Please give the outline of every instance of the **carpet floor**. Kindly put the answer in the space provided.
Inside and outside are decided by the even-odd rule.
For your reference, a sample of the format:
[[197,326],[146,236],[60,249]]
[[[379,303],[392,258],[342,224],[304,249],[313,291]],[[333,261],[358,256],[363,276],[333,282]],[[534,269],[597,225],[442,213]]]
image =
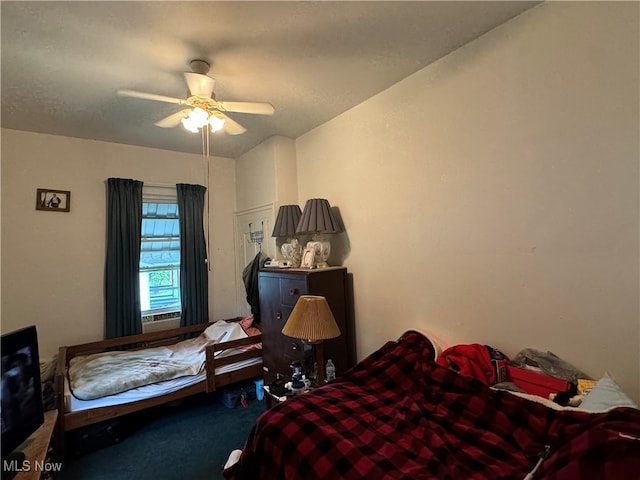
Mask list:
[[[54,478],[64,480],[184,480],[219,480],[223,478],[222,469],[231,451],[242,447],[256,419],[265,409],[262,402],[254,400],[246,407],[228,408],[218,401],[215,396],[202,394],[186,399],[173,406],[161,406],[126,417],[128,434],[118,443],[81,455],[67,455],[61,471]],[[87,448],[86,442],[76,436],[67,438],[67,452]]]

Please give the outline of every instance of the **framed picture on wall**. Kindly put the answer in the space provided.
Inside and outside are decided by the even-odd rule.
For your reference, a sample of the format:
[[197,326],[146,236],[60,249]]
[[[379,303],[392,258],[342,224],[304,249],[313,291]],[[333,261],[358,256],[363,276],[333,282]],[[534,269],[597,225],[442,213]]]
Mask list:
[[308,247],[304,249],[301,262],[301,268],[313,269],[315,265],[314,266],[315,254],[315,247]]
[[36,209],[45,211],[70,212],[70,191],[55,190],[49,189],[37,189],[36,200]]

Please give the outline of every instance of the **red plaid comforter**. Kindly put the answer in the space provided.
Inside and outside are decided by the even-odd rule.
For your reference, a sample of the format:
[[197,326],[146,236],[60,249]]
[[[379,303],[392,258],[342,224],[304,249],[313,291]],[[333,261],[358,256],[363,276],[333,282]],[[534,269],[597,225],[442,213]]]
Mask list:
[[602,479],[640,479],[640,410],[621,408],[600,415],[571,411],[557,411],[506,392],[494,391],[477,380],[467,378],[434,363],[430,342],[418,332],[407,332],[396,342],[387,343],[336,381],[275,406],[257,420],[237,464],[224,472],[227,479],[371,479],[455,479],[523,479],[533,469],[546,445],[550,447],[549,453],[532,478],[549,480]]

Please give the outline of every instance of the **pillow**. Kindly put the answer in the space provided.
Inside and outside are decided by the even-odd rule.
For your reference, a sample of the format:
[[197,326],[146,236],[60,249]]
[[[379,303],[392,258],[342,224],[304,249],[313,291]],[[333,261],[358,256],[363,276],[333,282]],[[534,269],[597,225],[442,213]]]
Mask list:
[[637,408],[639,407],[627,396],[606,372],[603,377],[598,381],[582,402],[579,409],[593,412],[601,412],[616,407],[621,407],[623,406]]
[[205,329],[204,333],[208,338],[216,343],[220,343],[247,337],[247,335],[238,322],[227,322],[218,320]]
[[243,329],[246,330],[252,326],[254,319],[254,315],[250,315],[240,320],[239,322]]
[[242,328],[248,336],[255,336],[260,334],[261,332],[259,328],[252,326],[254,321],[254,315],[249,316],[244,318],[238,321]]

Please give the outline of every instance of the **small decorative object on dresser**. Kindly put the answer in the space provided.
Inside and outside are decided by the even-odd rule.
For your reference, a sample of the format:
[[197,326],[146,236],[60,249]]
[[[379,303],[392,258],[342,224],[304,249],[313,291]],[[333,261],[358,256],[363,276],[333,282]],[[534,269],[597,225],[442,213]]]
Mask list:
[[70,212],[70,191],[55,190],[47,189],[37,189],[36,200],[36,209],[39,210],[63,212]]
[[281,252],[283,256],[286,260],[290,262],[291,267],[296,268],[300,267],[302,259],[302,247],[299,243],[297,239],[293,238],[289,243],[282,244],[281,248]]
[[301,268],[313,269],[315,265],[315,256],[316,252],[314,247],[306,247],[303,253],[301,263]]

